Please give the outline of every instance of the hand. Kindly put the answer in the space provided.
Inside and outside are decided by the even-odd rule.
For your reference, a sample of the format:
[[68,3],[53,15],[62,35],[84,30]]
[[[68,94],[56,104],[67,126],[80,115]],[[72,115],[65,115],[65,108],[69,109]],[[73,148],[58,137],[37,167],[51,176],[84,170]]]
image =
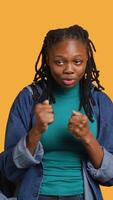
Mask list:
[[77,112],[73,111],[72,116],[70,120],[68,125],[69,129],[70,132],[78,139],[82,142],[88,155],[90,160],[96,169],[100,168],[103,159],[104,153],[103,149],[100,145],[99,142],[95,139],[93,135],[90,131],[89,127],[88,120],[87,116],[82,114],[79,112]]
[[43,132],[48,129],[48,124],[52,123],[54,120],[54,114],[52,108],[52,106],[50,105],[48,100],[46,100],[42,103],[40,103],[35,106],[35,112],[36,120],[34,125],[29,132],[26,138],[26,145],[29,150],[32,153],[30,154],[34,154],[37,144],[39,141]]
[[88,120],[87,116],[82,114],[79,112],[77,112],[73,111],[71,119],[69,121],[68,127],[70,132],[78,139],[84,142],[91,133],[90,132],[88,121]]
[[36,122],[34,126],[35,130],[41,134],[46,130],[48,129],[48,124],[52,123],[54,120],[54,115],[53,110],[51,105],[50,105],[48,100],[43,101],[45,102],[40,103],[35,106],[35,110]]

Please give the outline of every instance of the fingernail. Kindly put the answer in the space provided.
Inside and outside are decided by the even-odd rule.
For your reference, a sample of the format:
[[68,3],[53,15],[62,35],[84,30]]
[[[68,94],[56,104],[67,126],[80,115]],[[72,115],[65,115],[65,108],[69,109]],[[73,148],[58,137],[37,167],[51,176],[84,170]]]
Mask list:
[[71,112],[76,114],[76,111],[72,110],[74,111]]
[[45,104],[49,104],[49,102],[50,101],[46,100],[42,102]]

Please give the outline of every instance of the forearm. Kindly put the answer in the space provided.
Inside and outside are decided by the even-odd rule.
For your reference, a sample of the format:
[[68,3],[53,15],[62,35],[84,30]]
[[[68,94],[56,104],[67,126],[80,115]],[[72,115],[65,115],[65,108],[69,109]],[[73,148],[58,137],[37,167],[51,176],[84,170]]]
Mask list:
[[13,154],[13,159],[17,168],[22,169],[30,168],[31,166],[39,164],[41,162],[43,155],[43,148],[40,142],[39,141],[36,148],[35,149],[34,154],[33,156],[27,147],[26,144],[26,136],[22,138],[21,139],[15,147]]
[[103,149],[102,148],[98,142],[90,132],[82,141],[83,144],[86,150],[90,160],[94,166],[95,168],[99,168],[101,165],[103,159],[104,153]]
[[41,134],[34,126],[29,132],[26,138],[26,146],[32,155],[33,155],[37,146],[38,142],[39,142],[41,137]]

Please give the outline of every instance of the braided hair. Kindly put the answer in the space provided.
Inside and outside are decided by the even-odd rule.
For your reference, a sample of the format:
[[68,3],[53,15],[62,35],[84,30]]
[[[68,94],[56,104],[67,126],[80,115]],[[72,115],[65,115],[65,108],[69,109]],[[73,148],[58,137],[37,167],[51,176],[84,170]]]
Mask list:
[[[83,107],[87,116],[88,116],[89,120],[93,121],[93,118],[91,106],[90,102],[92,102],[94,106],[95,103],[91,93],[92,82],[95,82],[97,86],[97,88],[101,90],[104,89],[100,84],[99,79],[99,71],[97,70],[93,55],[93,51],[96,51],[95,47],[93,43],[89,38],[89,35],[87,31],[80,26],[79,25],[75,25],[67,28],[58,29],[54,30],[50,30],[47,34],[44,40],[42,48],[36,62],[35,67],[35,71],[36,71],[34,79],[33,84],[37,84],[40,79],[46,86],[46,92],[48,97],[50,101],[54,103],[55,101],[54,97],[52,93],[51,86],[51,76],[50,72],[49,67],[47,64],[47,62],[46,58],[48,50],[57,43],[64,40],[68,39],[72,39],[79,40],[85,44],[86,46],[88,58],[87,64],[84,76],[82,78],[80,81],[80,105],[79,110]],[[41,58],[41,64],[40,68],[37,66]]]

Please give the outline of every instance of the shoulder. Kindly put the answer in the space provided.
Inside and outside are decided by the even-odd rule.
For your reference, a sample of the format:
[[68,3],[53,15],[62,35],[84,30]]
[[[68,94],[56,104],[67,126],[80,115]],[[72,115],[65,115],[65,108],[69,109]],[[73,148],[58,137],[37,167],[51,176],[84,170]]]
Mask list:
[[111,98],[103,91],[99,89],[95,86],[93,84],[91,91],[92,89],[92,95],[95,101],[98,101],[96,102],[100,103],[107,104],[105,103],[113,105]]
[[94,100],[95,104],[93,107],[94,110],[98,117],[99,116],[104,122],[111,123],[109,122],[113,121],[113,103],[109,96],[104,92],[100,90],[96,87],[94,86],[92,89],[92,96]]
[[26,107],[29,103],[30,104],[32,105],[34,103],[35,99],[34,100],[34,95],[40,96],[42,92],[42,87],[40,82],[38,82],[38,83],[34,85],[33,83],[30,84],[24,87],[17,95],[14,101],[14,104],[20,104],[24,105],[25,103]]
[[28,88],[28,86],[25,86],[17,95],[15,99],[14,98],[13,107],[18,106],[22,106],[23,108],[24,104],[26,105],[29,104],[32,104],[33,100],[32,99],[32,94]]

